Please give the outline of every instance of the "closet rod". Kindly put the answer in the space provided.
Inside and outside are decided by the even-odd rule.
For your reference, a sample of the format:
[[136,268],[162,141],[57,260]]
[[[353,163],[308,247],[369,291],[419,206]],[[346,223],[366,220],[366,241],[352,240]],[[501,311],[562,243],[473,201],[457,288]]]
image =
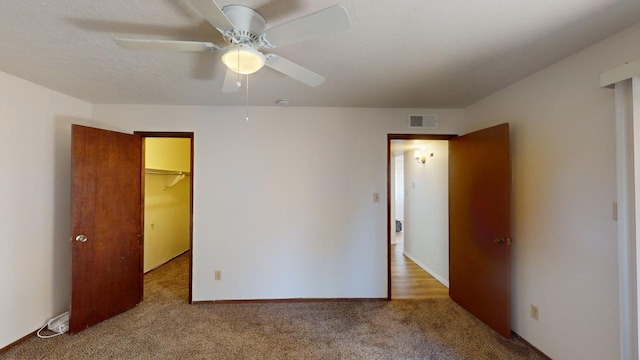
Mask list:
[[145,172],[146,174],[161,175],[183,175],[190,176],[190,173],[188,172],[176,171],[164,170],[146,169]]

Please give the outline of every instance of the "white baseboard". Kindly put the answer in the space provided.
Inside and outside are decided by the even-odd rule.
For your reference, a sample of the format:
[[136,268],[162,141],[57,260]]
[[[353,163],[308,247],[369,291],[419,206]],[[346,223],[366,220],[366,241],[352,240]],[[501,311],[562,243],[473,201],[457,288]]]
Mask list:
[[436,272],[431,269],[427,266],[416,259],[405,251],[403,251],[403,255],[410,259],[411,260],[441,283],[448,288],[449,288],[449,282],[446,280]]

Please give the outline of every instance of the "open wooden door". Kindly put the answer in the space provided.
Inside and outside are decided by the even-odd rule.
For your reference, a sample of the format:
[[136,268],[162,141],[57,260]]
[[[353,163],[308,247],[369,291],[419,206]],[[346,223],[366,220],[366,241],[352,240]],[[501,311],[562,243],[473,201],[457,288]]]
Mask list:
[[510,316],[510,180],[509,124],[504,124],[475,132],[450,140],[449,157],[450,265],[450,297],[472,314],[506,338],[511,337]]
[[142,300],[142,228],[141,205],[142,201],[141,176],[141,136],[126,134],[76,125],[72,125],[71,175],[72,187],[71,203],[72,265],[72,289],[70,311],[70,332],[75,333],[134,307]]

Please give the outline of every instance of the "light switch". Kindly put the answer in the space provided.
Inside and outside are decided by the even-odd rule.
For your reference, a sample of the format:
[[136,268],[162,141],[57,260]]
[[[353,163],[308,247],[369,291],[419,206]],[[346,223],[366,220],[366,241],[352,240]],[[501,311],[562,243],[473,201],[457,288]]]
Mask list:
[[373,196],[373,201],[377,203],[380,202],[380,194],[378,193],[374,193]]

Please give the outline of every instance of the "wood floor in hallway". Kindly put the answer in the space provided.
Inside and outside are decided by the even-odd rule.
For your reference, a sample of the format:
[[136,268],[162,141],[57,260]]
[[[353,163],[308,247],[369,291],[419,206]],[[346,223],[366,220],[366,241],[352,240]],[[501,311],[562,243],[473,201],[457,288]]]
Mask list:
[[414,299],[443,298],[448,297],[449,289],[411,260],[403,255],[403,243],[392,245],[391,267],[392,279],[392,299]]

